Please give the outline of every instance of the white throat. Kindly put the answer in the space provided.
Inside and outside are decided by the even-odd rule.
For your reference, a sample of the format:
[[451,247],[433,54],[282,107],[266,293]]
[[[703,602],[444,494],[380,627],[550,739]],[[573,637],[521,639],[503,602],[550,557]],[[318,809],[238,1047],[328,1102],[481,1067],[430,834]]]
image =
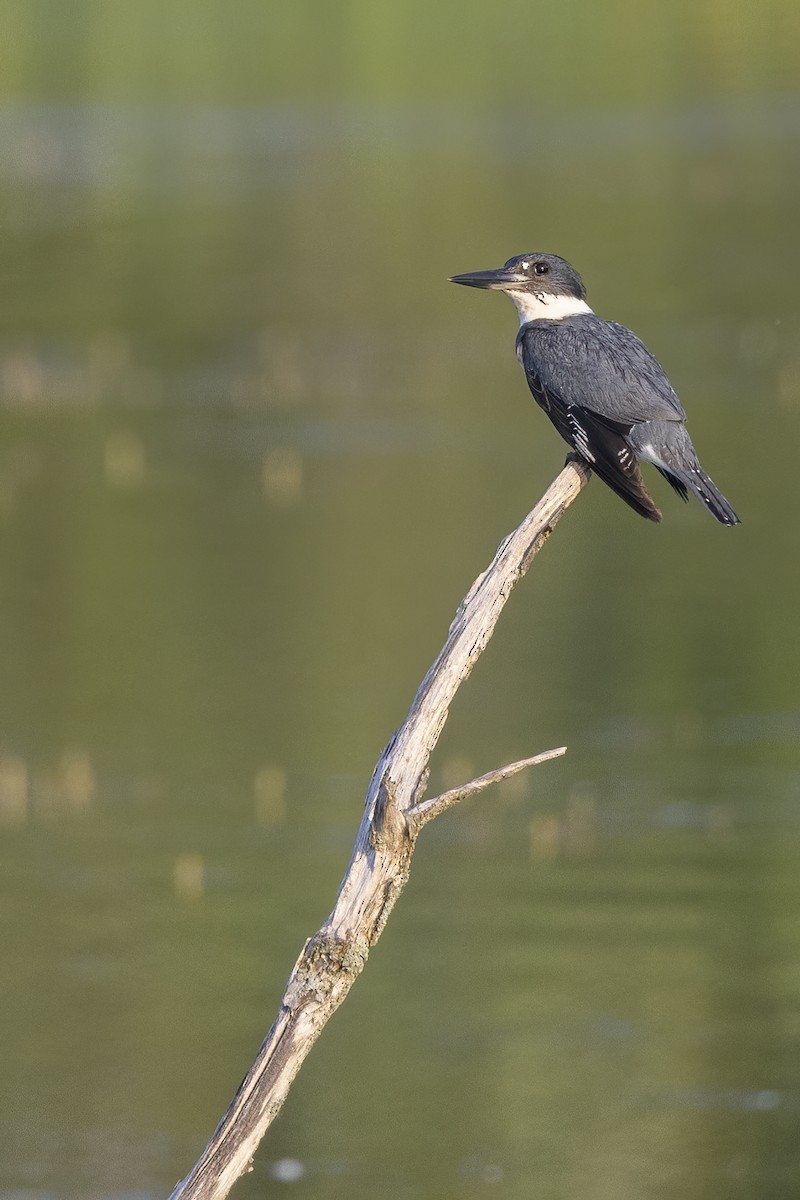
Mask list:
[[591,309],[585,301],[574,297],[524,291],[507,290],[507,293],[517,307],[521,325],[533,320],[546,320],[559,321],[572,315],[591,313]]

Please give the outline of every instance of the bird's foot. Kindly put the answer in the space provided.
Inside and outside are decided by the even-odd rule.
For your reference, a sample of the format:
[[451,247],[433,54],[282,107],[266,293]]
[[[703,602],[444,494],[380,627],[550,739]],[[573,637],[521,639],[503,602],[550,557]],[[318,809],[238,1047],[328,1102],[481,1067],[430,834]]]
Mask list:
[[584,457],[577,452],[573,451],[566,456],[565,462],[565,466],[569,465],[572,463],[579,464],[585,467],[590,467],[590,465]]

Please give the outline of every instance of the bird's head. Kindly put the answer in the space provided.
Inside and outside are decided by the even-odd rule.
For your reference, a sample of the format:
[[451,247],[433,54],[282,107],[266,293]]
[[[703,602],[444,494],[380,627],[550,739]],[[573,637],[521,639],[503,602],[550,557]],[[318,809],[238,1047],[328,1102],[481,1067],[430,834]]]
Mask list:
[[557,255],[541,252],[533,252],[512,257],[501,268],[451,276],[449,281],[467,286],[507,292],[517,306],[522,321],[537,319],[561,319],[565,316],[590,311],[585,301],[586,291],[580,275],[567,261]]

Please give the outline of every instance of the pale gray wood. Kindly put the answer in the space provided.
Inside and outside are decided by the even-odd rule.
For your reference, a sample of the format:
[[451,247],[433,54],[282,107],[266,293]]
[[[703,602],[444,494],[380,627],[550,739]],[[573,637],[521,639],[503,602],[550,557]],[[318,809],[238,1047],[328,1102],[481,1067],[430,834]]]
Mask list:
[[476,794],[495,783],[500,782],[515,775],[528,768],[564,755],[568,747],[562,746],[510,764],[487,773],[471,781],[415,805],[407,815],[412,833],[416,836],[423,826],[448,808],[464,799]]
[[424,824],[460,799],[528,766],[565,752],[563,747],[500,769],[431,800],[422,801],[428,778],[428,762],[446,721],[450,703],[487,644],[508,597],[561,516],[591,476],[581,460],[570,460],[533,510],[501,544],[490,566],[473,584],[458,609],[443,648],[421,684],[403,724],[388,743],[373,772],[353,853],[330,916],[306,943],[290,975],[276,1019],[245,1078],[207,1146],[189,1175],[176,1186],[169,1200],[221,1200],[250,1165],[257,1146],[282,1105],[297,1071],[331,1015],[341,1004],[361,970],[407,880],[416,838]]

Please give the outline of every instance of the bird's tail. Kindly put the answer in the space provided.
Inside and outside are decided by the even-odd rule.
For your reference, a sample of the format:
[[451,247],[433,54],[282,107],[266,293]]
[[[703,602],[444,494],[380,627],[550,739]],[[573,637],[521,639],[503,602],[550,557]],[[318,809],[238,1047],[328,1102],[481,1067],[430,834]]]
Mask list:
[[740,523],[740,519],[726,498],[698,463],[697,466],[682,470],[658,468],[678,494],[686,501],[688,488],[709,510],[720,523],[731,526]]
[[740,523],[740,519],[728,501],[701,467],[696,452],[683,422],[673,421],[649,421],[635,424],[630,431],[628,441],[639,457],[655,465],[682,499],[686,500],[690,490],[721,524],[730,526]]

